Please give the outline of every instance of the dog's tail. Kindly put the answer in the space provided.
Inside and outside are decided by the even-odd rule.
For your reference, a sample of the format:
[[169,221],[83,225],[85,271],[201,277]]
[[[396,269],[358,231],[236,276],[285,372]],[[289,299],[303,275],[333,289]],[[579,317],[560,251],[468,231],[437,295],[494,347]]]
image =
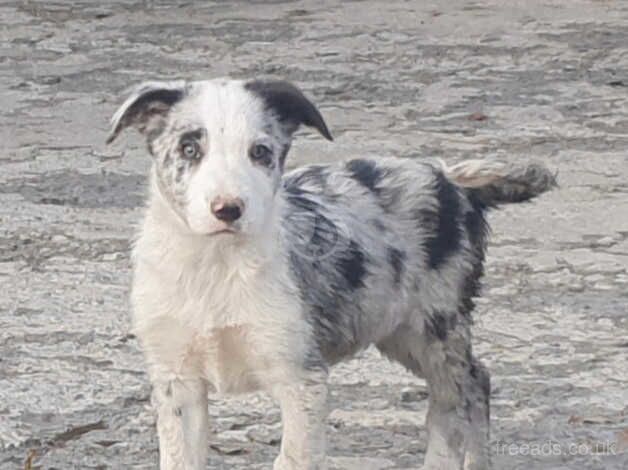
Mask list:
[[490,207],[506,203],[522,202],[533,198],[557,186],[556,175],[543,165],[538,163],[518,164],[511,164],[502,162],[485,160],[468,160],[449,167],[444,164],[444,171],[449,179],[467,190],[469,194],[486,206]]

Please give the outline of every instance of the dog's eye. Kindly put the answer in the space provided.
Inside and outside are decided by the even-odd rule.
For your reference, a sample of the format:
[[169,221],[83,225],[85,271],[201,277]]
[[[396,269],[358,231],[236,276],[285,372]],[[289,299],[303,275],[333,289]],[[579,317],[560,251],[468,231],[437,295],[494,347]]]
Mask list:
[[195,160],[200,158],[200,148],[198,143],[194,141],[189,140],[182,142],[181,147],[181,154],[183,158],[191,160]]
[[265,166],[269,166],[272,162],[272,150],[268,147],[261,144],[257,144],[252,146],[249,152],[250,159],[255,162],[261,164]]

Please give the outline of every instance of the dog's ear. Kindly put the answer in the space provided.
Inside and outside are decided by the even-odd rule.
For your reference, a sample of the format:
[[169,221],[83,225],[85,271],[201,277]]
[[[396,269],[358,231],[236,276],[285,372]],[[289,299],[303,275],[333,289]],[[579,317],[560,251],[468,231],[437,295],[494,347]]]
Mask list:
[[142,134],[146,134],[157,127],[174,104],[180,101],[185,96],[185,81],[174,81],[172,82],[145,82],[133,89],[129,96],[112,117],[111,122],[111,130],[106,142],[108,144],[114,141],[121,131],[130,126],[136,127]]
[[288,125],[290,132],[294,132],[302,124],[317,129],[323,137],[331,141],[333,138],[327,127],[326,123],[318,110],[312,102],[307,99],[304,95],[297,87],[286,81],[260,80],[256,80],[245,83],[245,88],[260,97],[268,108],[273,111],[281,122]]

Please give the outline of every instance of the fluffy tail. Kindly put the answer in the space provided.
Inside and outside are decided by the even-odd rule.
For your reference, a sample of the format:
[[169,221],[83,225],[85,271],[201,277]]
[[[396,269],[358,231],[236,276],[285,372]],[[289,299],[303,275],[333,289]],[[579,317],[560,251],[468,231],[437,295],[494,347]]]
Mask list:
[[494,161],[480,160],[468,160],[450,167],[444,166],[445,172],[449,179],[465,189],[477,199],[487,206],[494,206],[500,204],[526,201],[557,186],[556,175],[549,171],[545,166],[538,163],[532,163],[520,165]]

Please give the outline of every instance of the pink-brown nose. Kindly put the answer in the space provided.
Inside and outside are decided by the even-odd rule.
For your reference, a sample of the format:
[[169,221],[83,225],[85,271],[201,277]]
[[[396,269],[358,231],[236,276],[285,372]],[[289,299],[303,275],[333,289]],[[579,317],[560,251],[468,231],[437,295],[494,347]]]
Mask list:
[[229,223],[233,222],[240,218],[244,209],[244,202],[239,198],[226,198],[218,197],[212,201],[210,205],[211,210],[215,217],[219,220]]

